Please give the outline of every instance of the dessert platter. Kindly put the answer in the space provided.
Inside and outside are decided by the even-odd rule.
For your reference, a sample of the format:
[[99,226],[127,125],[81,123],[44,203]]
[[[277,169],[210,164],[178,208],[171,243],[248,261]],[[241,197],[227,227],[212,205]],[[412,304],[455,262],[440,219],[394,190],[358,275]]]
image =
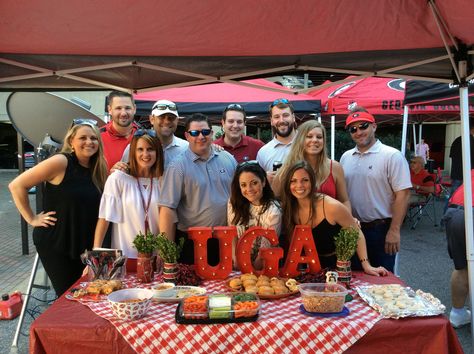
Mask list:
[[404,287],[398,284],[386,284],[382,285],[361,286],[356,288],[360,296],[373,308],[387,318],[398,318],[416,316],[433,316],[441,314],[445,312],[445,306],[441,304],[440,300],[435,297],[431,294],[419,290],[415,291],[408,287]]
[[269,277],[264,275],[256,276],[255,274],[247,273],[240,276],[232,278],[226,282],[226,286],[232,291],[244,292],[258,295],[260,299],[278,299],[288,297],[293,295],[299,293],[297,280],[275,277]]
[[256,321],[259,315],[260,303],[258,296],[254,294],[244,293],[221,293],[219,294],[213,294],[197,296],[190,296],[181,300],[176,311],[176,322],[180,324],[201,324],[224,323],[235,323]]

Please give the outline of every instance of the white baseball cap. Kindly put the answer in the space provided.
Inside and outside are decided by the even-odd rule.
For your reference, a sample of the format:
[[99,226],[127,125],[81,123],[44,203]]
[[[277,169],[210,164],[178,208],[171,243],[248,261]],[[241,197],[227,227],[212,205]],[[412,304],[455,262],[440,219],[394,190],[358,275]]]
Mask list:
[[175,115],[177,117],[179,117],[176,104],[174,102],[167,100],[159,100],[153,105],[151,114],[157,117],[168,113]]

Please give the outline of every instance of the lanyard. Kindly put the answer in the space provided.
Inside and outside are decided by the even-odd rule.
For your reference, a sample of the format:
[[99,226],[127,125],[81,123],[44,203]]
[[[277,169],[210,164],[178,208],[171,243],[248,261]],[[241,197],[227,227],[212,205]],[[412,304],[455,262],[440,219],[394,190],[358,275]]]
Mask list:
[[148,232],[149,228],[148,213],[150,205],[152,193],[153,191],[153,181],[151,176],[150,179],[150,188],[149,193],[148,200],[146,204],[144,199],[139,181],[139,177],[136,178],[138,187],[142,203],[143,208],[145,213],[144,221],[145,227],[145,236]]

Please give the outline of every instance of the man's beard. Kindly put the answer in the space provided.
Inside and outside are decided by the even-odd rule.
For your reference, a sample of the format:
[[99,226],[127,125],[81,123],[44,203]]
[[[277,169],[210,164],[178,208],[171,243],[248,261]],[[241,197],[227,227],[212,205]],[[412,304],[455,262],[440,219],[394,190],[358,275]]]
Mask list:
[[278,128],[275,127],[274,130],[276,135],[277,135],[280,137],[285,138],[291,135],[293,131],[295,128],[295,123],[290,123],[285,133],[281,133]]

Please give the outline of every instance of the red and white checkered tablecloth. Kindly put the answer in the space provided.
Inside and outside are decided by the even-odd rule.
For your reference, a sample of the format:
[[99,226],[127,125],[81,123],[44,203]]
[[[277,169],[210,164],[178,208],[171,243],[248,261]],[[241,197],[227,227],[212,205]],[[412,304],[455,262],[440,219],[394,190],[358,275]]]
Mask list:
[[[347,317],[339,318],[323,318],[306,316],[300,312],[301,299],[298,295],[282,299],[269,301],[262,300],[259,319],[255,322],[205,325],[178,325],[175,320],[176,303],[152,303],[146,317],[135,321],[127,322],[115,318],[108,302],[83,302],[96,314],[110,321],[137,353],[171,352],[176,353],[233,353],[341,353],[346,350],[373,327],[383,317],[357,296],[345,306],[351,311]],[[227,291],[224,281],[204,281],[202,285],[211,293]],[[138,284],[129,277],[126,282],[128,287],[138,286],[144,288],[144,284]],[[352,287],[369,284],[353,278]]]

